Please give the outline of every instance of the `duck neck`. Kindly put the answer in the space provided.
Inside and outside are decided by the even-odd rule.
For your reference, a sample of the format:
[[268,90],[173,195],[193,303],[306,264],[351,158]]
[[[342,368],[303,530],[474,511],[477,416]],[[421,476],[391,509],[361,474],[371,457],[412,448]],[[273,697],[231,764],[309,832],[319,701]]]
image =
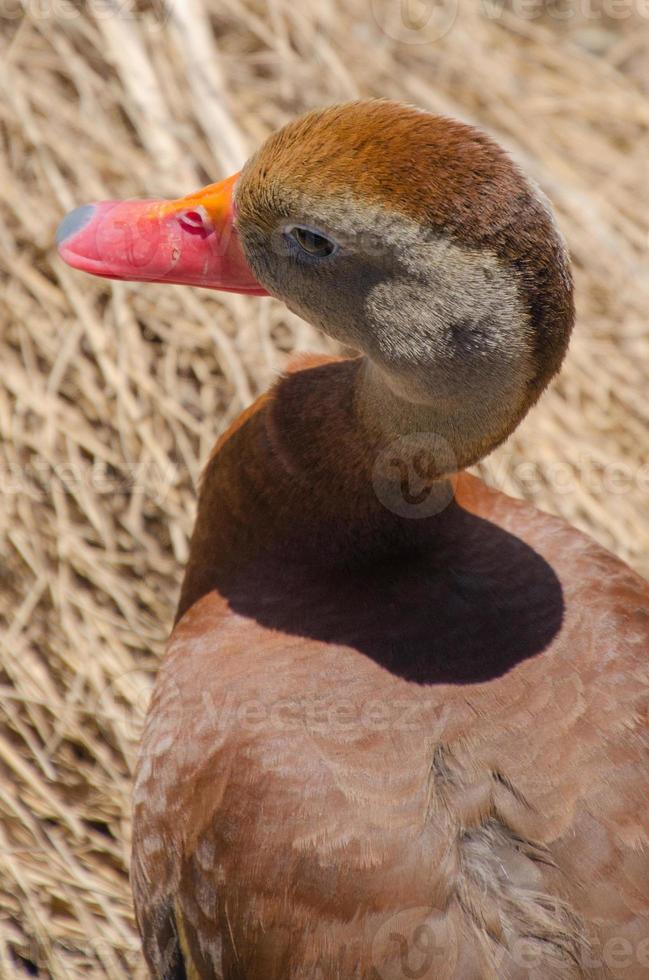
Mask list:
[[401,395],[387,377],[365,356],[350,359],[330,360],[310,369],[292,373],[280,382],[267,412],[267,432],[286,474],[317,498],[324,510],[333,503],[338,513],[353,518],[390,508],[386,499],[391,483],[396,494],[408,493],[407,481],[433,492],[437,484],[447,485],[447,477],[457,470],[456,458],[439,412],[431,402],[409,400]]
[[204,473],[179,615],[200,595],[263,561],[266,567],[270,562],[322,566],[357,563],[415,548],[439,529],[453,496],[452,453],[432,406],[403,400],[364,357],[330,360],[288,374],[222,437]]

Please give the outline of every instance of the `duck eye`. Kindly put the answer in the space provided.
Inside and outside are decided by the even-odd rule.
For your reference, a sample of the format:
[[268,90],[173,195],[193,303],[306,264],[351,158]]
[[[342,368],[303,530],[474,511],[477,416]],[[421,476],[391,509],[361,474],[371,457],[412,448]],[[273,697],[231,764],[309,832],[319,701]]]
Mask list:
[[336,243],[321,234],[303,226],[294,226],[290,229],[290,233],[303,251],[313,257],[322,258],[332,255],[337,247]]

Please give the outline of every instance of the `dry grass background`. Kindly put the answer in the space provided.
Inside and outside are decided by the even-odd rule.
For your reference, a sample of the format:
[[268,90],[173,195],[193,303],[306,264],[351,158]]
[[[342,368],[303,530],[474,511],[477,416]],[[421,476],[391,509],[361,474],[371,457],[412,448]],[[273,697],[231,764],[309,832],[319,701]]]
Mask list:
[[2,626],[0,672],[0,977],[117,978],[142,975],[127,882],[130,774],[147,695],[168,631],[193,518],[196,478],[217,433],[278,373],[289,350],[321,348],[325,342],[276,303],[173,287],[113,285],[65,269],[52,250],[53,232],[63,212],[82,201],[109,196],[178,195],[232,171],[267,133],[307,107],[361,95],[393,96],[480,122],[512,149],[554,200],[575,259],[579,307],[578,327],[564,373],[515,436],[485,467],[495,483],[566,516],[649,576],[649,404],[648,275],[649,23],[638,10],[607,17],[598,4],[567,0],[551,8],[483,0],[459,0],[454,22],[442,37],[400,32],[397,0],[169,0],[139,7],[123,0],[76,4],[63,0],[11,0],[0,8],[0,612]]

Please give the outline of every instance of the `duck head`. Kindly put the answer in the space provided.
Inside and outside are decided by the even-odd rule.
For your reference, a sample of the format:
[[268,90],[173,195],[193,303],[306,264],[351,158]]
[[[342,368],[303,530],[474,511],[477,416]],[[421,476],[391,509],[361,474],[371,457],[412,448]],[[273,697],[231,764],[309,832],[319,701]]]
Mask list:
[[82,206],[63,219],[57,237],[60,256],[74,268],[117,279],[191,284],[258,295],[271,294],[328,335],[364,354],[368,404],[398,415],[418,414],[450,443],[459,469],[474,463],[512,431],[558,369],[566,350],[573,321],[572,283],[566,251],[546,199],[492,139],[468,125],[390,101],[359,101],[312,112],[274,133],[236,176],[175,201],[114,201]]

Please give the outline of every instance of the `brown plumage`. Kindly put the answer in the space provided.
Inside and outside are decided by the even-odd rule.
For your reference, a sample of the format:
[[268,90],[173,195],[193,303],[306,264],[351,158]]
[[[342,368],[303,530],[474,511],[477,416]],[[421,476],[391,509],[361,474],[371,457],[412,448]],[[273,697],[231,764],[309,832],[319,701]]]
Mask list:
[[[240,980],[493,980],[649,977],[649,593],[646,583],[591,540],[559,521],[488,488],[463,471],[509,434],[560,365],[574,317],[567,259],[546,203],[492,141],[468,127],[391,103],[357,103],[312,114],[276,133],[244,169],[236,187],[236,234],[255,281],[363,355],[355,359],[304,359],[248,410],[219,442],[203,474],[198,515],[176,623],[149,712],[135,787],[133,887],[144,950],[153,977]],[[295,245],[294,223],[337,244],[332,254],[317,258]]]

